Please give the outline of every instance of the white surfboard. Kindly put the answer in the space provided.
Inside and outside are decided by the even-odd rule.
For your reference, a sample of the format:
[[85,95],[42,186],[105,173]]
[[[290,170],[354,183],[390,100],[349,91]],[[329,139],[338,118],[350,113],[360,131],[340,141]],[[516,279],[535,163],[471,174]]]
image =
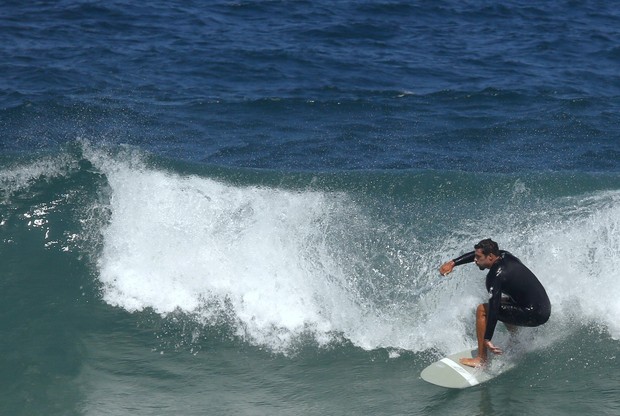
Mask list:
[[442,387],[460,389],[471,387],[489,380],[514,367],[515,364],[503,358],[494,358],[484,367],[475,368],[463,365],[459,363],[459,358],[472,358],[477,356],[477,350],[469,350],[469,349],[448,356],[430,365],[423,370],[420,375],[422,379],[428,382]]

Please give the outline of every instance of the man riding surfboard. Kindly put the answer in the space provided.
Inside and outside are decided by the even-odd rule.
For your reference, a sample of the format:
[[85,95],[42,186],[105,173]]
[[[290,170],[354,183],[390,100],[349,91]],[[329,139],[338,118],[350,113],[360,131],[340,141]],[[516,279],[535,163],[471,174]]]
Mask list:
[[536,276],[516,257],[504,250],[499,250],[498,244],[490,239],[484,239],[474,246],[475,250],[443,264],[438,271],[444,276],[449,274],[455,266],[473,262],[482,270],[489,269],[486,279],[486,287],[489,294],[489,302],[478,305],[476,312],[476,329],[478,345],[478,357],[460,359],[461,364],[475,367],[486,364],[487,359],[487,349],[496,354],[501,354],[502,350],[491,342],[497,322],[502,321],[509,329],[514,330],[514,326],[527,326],[532,327],[544,324],[549,318],[551,311],[550,301],[544,288]]

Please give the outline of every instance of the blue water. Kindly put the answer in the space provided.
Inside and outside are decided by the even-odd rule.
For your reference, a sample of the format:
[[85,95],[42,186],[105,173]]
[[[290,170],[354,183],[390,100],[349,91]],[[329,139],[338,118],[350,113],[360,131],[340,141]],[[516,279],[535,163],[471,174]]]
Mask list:
[[[620,7],[609,1],[550,1],[537,6],[526,2],[274,1],[95,2],[69,1],[5,2],[0,6],[0,326],[0,414],[116,415],[209,414],[219,415],[429,414],[618,414],[618,377],[620,208]],[[419,380],[419,372],[438,357],[475,345],[473,310],[485,296],[481,273],[474,267],[460,267],[449,280],[438,276],[437,267],[489,235],[520,258],[539,276],[551,298],[554,313],[547,326],[522,331],[515,369],[490,383],[462,392],[445,391]],[[506,343],[506,332],[499,331],[497,343]]]

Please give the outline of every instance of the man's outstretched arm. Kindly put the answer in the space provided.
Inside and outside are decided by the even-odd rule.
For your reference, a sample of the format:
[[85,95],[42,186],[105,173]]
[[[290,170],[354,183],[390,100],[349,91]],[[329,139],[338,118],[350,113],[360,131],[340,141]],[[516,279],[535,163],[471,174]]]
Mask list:
[[475,253],[473,250],[472,252],[466,253],[462,255],[455,259],[449,261],[445,263],[441,266],[439,270],[440,274],[444,276],[452,272],[453,268],[459,265],[473,262]]

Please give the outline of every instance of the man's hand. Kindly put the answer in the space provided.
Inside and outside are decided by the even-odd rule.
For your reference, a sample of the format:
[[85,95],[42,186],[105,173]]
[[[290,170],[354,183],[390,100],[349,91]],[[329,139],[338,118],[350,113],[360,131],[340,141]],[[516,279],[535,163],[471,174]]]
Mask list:
[[453,260],[450,260],[442,265],[439,270],[439,271],[442,276],[446,276],[447,274],[451,273],[455,265]]
[[485,340],[484,342],[486,347],[492,352],[499,355],[503,353],[503,352],[500,348],[496,346],[489,340]]

